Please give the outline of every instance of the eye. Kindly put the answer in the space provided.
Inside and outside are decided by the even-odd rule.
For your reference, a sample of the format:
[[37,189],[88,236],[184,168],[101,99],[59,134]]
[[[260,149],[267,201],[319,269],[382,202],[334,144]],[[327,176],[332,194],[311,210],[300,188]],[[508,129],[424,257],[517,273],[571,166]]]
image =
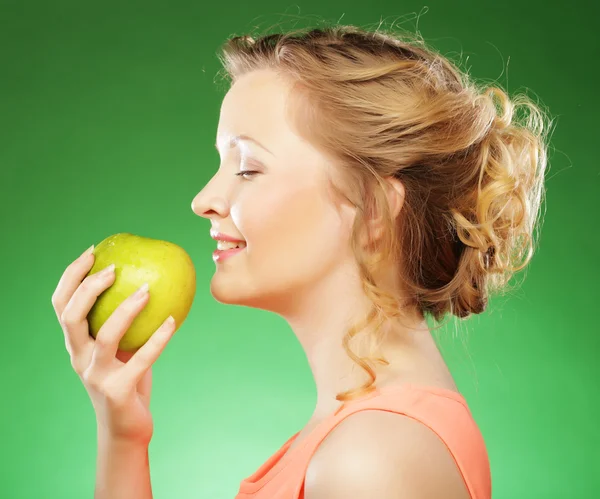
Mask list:
[[243,176],[248,175],[254,175],[261,172],[249,170],[245,170],[247,171],[242,171],[235,174],[237,176],[241,176],[245,178],[247,178]]

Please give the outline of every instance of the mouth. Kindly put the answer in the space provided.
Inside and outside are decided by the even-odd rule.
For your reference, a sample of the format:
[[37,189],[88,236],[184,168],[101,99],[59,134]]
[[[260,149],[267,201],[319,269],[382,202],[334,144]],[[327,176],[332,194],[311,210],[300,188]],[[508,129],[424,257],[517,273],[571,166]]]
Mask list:
[[213,252],[212,256],[214,261],[218,263],[229,257],[242,252],[246,248],[246,244],[240,244],[238,248],[237,244],[236,246],[229,247],[225,249],[217,249]]
[[220,241],[221,240],[217,241],[217,250],[222,251],[226,251],[232,249],[238,249],[238,248],[242,249],[246,247],[246,242],[242,241],[238,242],[234,242]]

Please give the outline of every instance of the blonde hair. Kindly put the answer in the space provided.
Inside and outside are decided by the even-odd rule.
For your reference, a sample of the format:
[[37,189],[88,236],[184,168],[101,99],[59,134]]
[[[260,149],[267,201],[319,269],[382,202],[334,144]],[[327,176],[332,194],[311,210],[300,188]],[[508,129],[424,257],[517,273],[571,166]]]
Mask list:
[[[376,377],[371,362],[390,364],[384,359],[354,354],[349,341],[370,325],[369,341],[377,341],[382,322],[400,317],[401,307],[410,307],[439,321],[447,312],[461,319],[485,311],[490,293],[504,289],[513,273],[524,268],[532,258],[534,247],[533,231],[539,214],[547,159],[546,138],[550,124],[539,106],[522,93],[511,98],[498,86],[484,88],[423,42],[418,35],[369,32],[355,26],[338,25],[315,29],[307,28],[261,36],[234,36],[225,42],[219,58],[231,83],[252,70],[271,69],[291,84],[289,117],[299,133],[333,161],[340,175],[330,176],[333,191],[352,203],[358,210],[351,239],[365,293],[373,303],[371,311],[347,332],[343,342],[347,353],[371,378],[360,387],[338,394],[336,400],[350,401],[373,391]],[[374,276],[382,261],[402,261],[397,276],[408,301],[400,305],[398,297],[381,289]],[[400,215],[393,221],[385,192],[385,176],[400,179],[406,191]],[[367,230],[376,213],[386,228],[372,252],[359,244],[360,234]]]

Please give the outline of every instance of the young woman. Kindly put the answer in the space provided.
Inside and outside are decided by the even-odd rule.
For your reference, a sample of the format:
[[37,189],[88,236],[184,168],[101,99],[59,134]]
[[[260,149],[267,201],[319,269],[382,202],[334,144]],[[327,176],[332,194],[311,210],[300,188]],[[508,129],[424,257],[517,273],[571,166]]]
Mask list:
[[[485,311],[490,292],[501,289],[531,258],[534,245],[532,236],[542,198],[546,156],[546,117],[522,94],[511,100],[499,87],[480,88],[450,62],[418,40],[368,32],[350,25],[250,38],[237,36],[226,43],[222,60],[232,83],[222,104],[216,145],[222,159],[217,172],[192,201],[193,212],[210,220],[213,239],[239,241],[240,250],[216,254],[210,293],[220,302],[260,308],[284,316],[303,346],[319,392],[313,415],[302,430],[294,435],[253,474],[242,480],[237,498],[322,499],[490,499],[491,491],[490,468],[484,440],[437,347],[424,318],[442,319],[447,313],[462,318]],[[88,334],[86,317],[97,296],[113,283],[113,272],[85,277],[94,262],[89,251],[68,266],[53,296],[53,304],[64,331],[73,366],[87,388],[97,413],[99,442],[96,499],[152,498],[147,450],[153,430],[149,407],[151,368],[177,327],[167,324],[133,355],[116,350],[119,339],[147,301],[148,293],[126,299],[101,329],[95,342]]]

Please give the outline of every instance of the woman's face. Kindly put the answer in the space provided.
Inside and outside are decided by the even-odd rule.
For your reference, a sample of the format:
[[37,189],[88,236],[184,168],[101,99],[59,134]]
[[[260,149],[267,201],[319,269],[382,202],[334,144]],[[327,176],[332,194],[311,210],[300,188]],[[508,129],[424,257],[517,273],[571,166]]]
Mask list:
[[[285,116],[288,87],[267,69],[247,74],[235,83],[223,100],[217,134],[217,143],[221,161],[219,169],[193,200],[192,208],[195,213],[211,220],[211,229],[246,241],[246,248],[222,262],[215,262],[216,270],[211,283],[211,292],[217,301],[267,309],[283,314],[301,306],[303,298],[328,274],[352,261],[348,242],[356,209],[346,204],[335,204],[328,191],[326,172],[332,168],[326,158],[293,131]],[[250,140],[240,139],[229,148],[230,140],[239,135],[246,135],[260,142],[269,152]],[[257,171],[244,177],[235,175],[244,171]]]

